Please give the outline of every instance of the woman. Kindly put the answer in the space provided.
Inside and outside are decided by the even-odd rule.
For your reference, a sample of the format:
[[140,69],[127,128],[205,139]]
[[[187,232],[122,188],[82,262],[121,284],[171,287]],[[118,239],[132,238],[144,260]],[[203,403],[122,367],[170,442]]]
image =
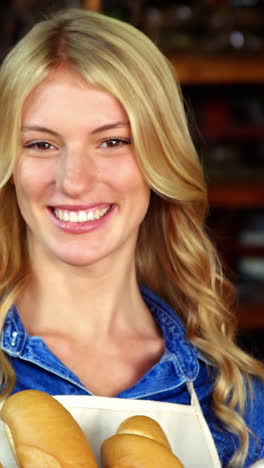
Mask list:
[[207,198],[203,174],[188,131],[182,103],[173,72],[165,58],[150,40],[127,24],[90,12],[75,9],[62,12],[34,27],[6,58],[1,71],[1,211],[1,255],[2,396],[28,388],[43,390],[54,395],[91,395],[175,403],[175,407],[186,405],[197,396],[217,451],[214,455],[223,466],[247,467],[264,455],[263,407],[261,400],[264,373],[262,365],[241,351],[233,342],[235,324],[230,308],[233,290],[224,278],[214,249],[205,233],[204,222],[207,209]]

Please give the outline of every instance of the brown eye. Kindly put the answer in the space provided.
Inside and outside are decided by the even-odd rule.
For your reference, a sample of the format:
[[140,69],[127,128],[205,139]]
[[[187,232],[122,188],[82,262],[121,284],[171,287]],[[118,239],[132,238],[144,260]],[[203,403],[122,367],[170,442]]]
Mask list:
[[36,141],[25,145],[26,148],[35,149],[39,151],[44,151],[52,149],[52,150],[56,148],[50,143],[45,141]]
[[123,145],[130,144],[130,140],[128,139],[115,138],[111,138],[106,140],[100,145],[103,147],[110,147],[108,148],[114,147],[118,147]]

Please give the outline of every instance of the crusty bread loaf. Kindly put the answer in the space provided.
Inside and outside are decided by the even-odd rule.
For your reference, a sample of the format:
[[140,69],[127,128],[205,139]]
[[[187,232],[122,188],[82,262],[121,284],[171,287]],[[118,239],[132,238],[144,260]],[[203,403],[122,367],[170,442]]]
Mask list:
[[116,434],[104,441],[101,448],[101,455],[104,468],[184,468],[181,462],[173,453],[167,438],[164,432],[158,423],[154,419],[144,416],[134,416],[125,420],[118,428]]
[[1,417],[5,424],[5,427],[10,444],[13,450],[19,466],[25,468],[98,468],[92,450],[86,437],[79,425],[65,407],[54,398],[47,393],[35,390],[25,390],[12,395],[4,402],[1,412]]

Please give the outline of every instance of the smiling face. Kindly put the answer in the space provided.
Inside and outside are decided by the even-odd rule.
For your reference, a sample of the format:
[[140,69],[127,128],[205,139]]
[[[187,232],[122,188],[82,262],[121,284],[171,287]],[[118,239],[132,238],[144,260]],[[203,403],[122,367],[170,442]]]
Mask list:
[[21,142],[21,152],[13,176],[19,207],[27,226],[29,247],[35,261],[54,260],[77,266],[87,266],[117,255],[132,257],[134,253],[139,227],[147,211],[149,203],[150,191],[135,161],[128,116],[121,105],[113,96],[90,85],[74,72],[63,69],[57,69],[34,89],[26,101],[22,115]]

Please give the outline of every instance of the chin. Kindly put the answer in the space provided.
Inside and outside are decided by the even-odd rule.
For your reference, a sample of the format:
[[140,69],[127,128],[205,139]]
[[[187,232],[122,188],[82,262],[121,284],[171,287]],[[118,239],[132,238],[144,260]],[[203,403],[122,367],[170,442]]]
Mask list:
[[90,267],[90,266],[94,265],[100,261],[100,259],[96,258],[89,258],[89,259],[81,257],[75,257],[64,257],[60,259],[63,263],[73,267],[80,268]]
[[97,264],[101,263],[108,256],[107,254],[102,252],[102,253],[97,252],[95,256],[95,252],[90,252],[90,255],[87,251],[85,256],[83,251],[81,252],[69,252],[66,254],[60,255],[59,254],[57,258],[63,263],[73,267],[81,267],[79,268],[86,267],[90,267]]

